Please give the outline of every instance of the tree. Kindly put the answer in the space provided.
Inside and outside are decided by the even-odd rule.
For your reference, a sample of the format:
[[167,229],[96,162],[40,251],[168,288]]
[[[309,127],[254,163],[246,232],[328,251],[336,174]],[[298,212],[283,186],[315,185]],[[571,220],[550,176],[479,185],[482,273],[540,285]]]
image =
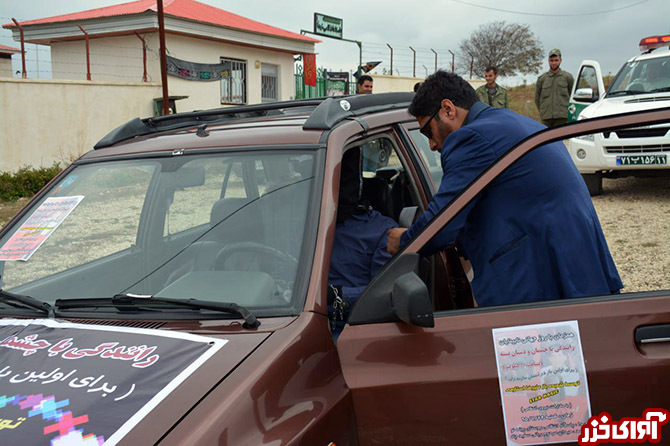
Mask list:
[[529,25],[524,25],[513,23],[508,24],[504,21],[496,21],[482,25],[466,39],[462,40],[459,45],[459,68],[461,72],[469,74],[472,60],[473,75],[482,76],[485,68],[489,66],[495,66],[500,76],[513,76],[519,74],[525,74],[538,73],[541,67],[543,56],[543,49],[538,39],[530,29]]

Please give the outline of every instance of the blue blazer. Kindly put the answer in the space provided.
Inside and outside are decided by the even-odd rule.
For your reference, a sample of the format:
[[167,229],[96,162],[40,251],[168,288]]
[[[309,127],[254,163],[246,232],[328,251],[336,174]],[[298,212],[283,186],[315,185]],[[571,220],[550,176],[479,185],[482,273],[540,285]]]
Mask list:
[[[623,286],[607,245],[595,210],[585,185],[563,143],[558,142],[538,147],[519,160],[491,183],[421,251],[425,256],[456,242],[472,264],[474,273],[473,292],[479,306],[486,306],[617,293]],[[441,161],[444,174],[438,191],[422,216],[408,230],[400,240],[403,244],[420,231],[437,212],[444,207],[484,170],[524,138],[545,128],[542,124],[506,109],[494,108],[478,101],[470,110],[463,126],[447,137],[441,150]]]

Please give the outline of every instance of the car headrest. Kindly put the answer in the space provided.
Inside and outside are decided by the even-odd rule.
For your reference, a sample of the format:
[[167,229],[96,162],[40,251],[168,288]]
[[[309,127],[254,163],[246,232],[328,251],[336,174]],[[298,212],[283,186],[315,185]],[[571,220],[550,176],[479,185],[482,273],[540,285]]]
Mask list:
[[213,227],[232,214],[237,211],[251,201],[247,198],[224,198],[218,200],[213,206],[210,215],[210,226]]

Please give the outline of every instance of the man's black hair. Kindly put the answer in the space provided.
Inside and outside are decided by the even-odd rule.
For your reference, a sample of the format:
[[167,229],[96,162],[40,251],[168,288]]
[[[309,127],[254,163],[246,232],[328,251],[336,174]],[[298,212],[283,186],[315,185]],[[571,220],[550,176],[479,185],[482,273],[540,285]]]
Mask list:
[[357,83],[359,85],[363,85],[364,82],[367,81],[373,82],[373,78],[369,75],[363,75],[358,78]]
[[493,71],[496,76],[498,73],[497,68],[494,66],[487,66],[484,71],[485,72]]
[[422,82],[418,82],[414,84],[413,91],[416,93],[418,91],[422,84]]
[[428,77],[422,84],[409,107],[409,113],[415,117],[422,116],[430,116],[440,107],[443,99],[449,99],[458,107],[469,110],[474,103],[478,101],[474,88],[461,77],[455,74],[443,70],[439,70]]

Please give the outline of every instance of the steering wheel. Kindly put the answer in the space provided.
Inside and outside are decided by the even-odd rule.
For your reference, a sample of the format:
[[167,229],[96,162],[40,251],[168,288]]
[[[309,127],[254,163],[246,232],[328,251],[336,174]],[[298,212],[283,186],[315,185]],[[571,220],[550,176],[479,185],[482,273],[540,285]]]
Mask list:
[[[284,263],[288,263],[297,268],[298,262],[296,258],[273,247],[262,243],[249,241],[237,242],[230,243],[220,250],[216,256],[213,265],[213,270],[224,270],[226,262],[235,254],[247,252],[256,255],[252,258],[258,258],[262,260],[271,257],[280,262]],[[251,266],[251,261],[249,261],[247,266]]]
[[643,83],[638,81],[637,81],[635,82],[634,82],[628,86],[627,91],[637,91],[646,92],[646,89]]

